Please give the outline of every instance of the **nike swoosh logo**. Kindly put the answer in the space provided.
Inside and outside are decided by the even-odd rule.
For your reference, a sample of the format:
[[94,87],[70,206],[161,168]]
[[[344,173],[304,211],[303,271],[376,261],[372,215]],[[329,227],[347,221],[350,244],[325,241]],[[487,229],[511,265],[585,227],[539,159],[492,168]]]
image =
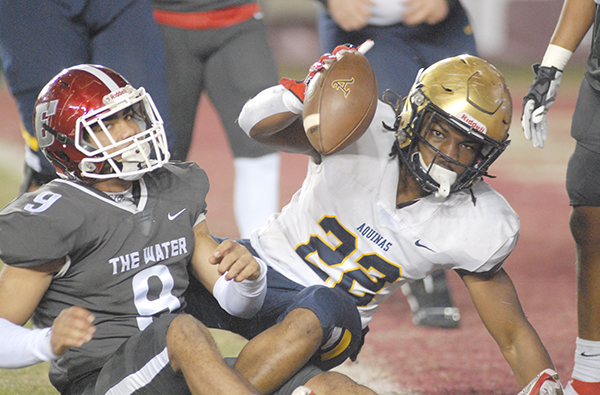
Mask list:
[[177,213],[172,215],[173,214],[168,213],[168,218],[171,222],[172,221],[175,219],[187,209],[185,208],[183,209]]
[[587,354],[586,352],[582,352],[581,355],[581,356],[586,357],[596,357],[600,356],[600,354]]
[[436,252],[435,251],[427,246],[420,243],[420,240],[422,239],[417,239],[419,240],[416,240],[414,244],[415,244],[415,246],[419,247],[424,248],[432,252]]

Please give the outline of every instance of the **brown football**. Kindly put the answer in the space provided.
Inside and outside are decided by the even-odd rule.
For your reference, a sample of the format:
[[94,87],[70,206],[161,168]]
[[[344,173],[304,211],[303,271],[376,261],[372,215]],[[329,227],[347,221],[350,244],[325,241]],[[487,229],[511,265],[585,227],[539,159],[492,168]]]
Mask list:
[[305,132],[312,146],[324,156],[339,151],[358,139],[366,130],[372,121],[377,104],[377,82],[372,68],[368,60],[360,53],[354,51],[345,53],[337,60],[332,63],[328,69],[320,72],[322,75],[314,82],[317,86],[310,86],[304,102],[303,119]]

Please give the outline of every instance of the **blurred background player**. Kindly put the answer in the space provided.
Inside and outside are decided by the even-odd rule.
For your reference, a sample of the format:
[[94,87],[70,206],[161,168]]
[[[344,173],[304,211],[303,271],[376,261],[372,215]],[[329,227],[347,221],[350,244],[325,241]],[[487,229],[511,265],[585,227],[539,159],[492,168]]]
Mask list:
[[7,83],[16,101],[21,118],[24,138],[26,142],[25,174],[21,192],[36,188],[57,176],[54,168],[43,155],[36,142],[31,116],[38,93],[52,77],[65,68],[84,63],[101,64],[124,73],[135,86],[144,86],[153,96],[156,104],[163,117],[169,144],[174,139],[168,113],[165,59],[161,37],[152,15],[152,10],[149,0],[116,0],[108,2],[101,0],[24,0],[20,1],[0,0],[0,57]]
[[[419,70],[445,58],[465,53],[477,56],[475,40],[467,14],[458,0],[319,0],[325,7],[320,14],[319,27],[319,36],[323,52],[331,52],[336,46],[348,43],[357,46],[370,39],[376,44],[366,55],[375,71],[380,95],[387,89],[403,94],[409,91]],[[423,280],[408,282],[402,289],[408,299],[413,315],[413,322],[418,325],[434,327],[451,328],[457,327],[460,322],[460,310],[454,306],[445,272],[439,269]]]
[[245,102],[263,89],[277,83],[278,71],[269,45],[260,7],[255,0],[185,0],[181,1],[165,0],[153,0],[154,16],[160,27],[167,55],[168,84],[170,113],[175,122],[176,143],[171,146],[172,159],[186,161],[191,144],[196,114],[202,91],[207,93],[223,124],[234,159],[235,176],[234,183],[234,212],[239,232],[242,237],[248,237],[253,229],[264,225],[269,215],[279,210],[279,192],[280,158],[276,151],[252,140],[242,131],[237,123],[237,118]]
[[564,68],[588,31],[593,26],[592,46],[587,63],[587,70],[581,84],[571,126],[571,135],[576,141],[575,149],[568,162],[566,184],[571,207],[570,228],[576,245],[577,269],[577,302],[578,332],[572,377],[565,390],[566,395],[591,395],[600,394],[600,165],[600,119],[597,115],[600,108],[600,2],[591,0],[566,0],[556,27],[541,63],[534,65],[535,78],[523,101],[522,125],[526,138],[532,141],[534,146],[543,148],[547,137],[547,113],[556,98]]

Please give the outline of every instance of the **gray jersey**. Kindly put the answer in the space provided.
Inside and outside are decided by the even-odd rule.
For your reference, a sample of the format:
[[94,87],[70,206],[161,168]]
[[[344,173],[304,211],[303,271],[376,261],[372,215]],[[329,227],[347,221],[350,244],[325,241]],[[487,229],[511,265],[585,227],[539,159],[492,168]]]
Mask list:
[[67,256],[71,262],[52,282],[35,311],[33,319],[36,326],[49,327],[62,310],[75,305],[84,307],[95,315],[96,332],[90,342],[81,347],[72,349],[52,364],[50,375],[52,383],[58,388],[88,372],[100,368],[125,340],[147,327],[155,316],[167,311],[177,311],[183,307],[184,301],[182,295],[188,284],[187,266],[194,248],[193,226],[203,219],[206,208],[205,199],[209,186],[205,172],[193,163],[168,165],[145,175],[133,188],[134,204],[129,206],[118,203],[99,191],[69,181],[55,180],[35,192],[22,195],[0,211],[0,258],[7,264],[20,267],[34,267]]
[[596,6],[594,22],[592,29],[592,38],[591,51],[586,64],[587,69],[586,78],[595,90],[600,91],[600,4],[597,0],[596,2]]

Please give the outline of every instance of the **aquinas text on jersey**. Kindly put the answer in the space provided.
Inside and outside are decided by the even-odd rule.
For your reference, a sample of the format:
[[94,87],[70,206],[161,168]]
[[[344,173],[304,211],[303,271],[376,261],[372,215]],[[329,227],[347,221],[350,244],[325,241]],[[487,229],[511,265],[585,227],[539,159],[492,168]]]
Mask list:
[[364,223],[357,227],[357,231],[363,236],[374,243],[379,247],[385,251],[388,251],[392,244],[391,242],[388,242],[386,238],[385,238],[371,227]]
[[186,240],[184,236],[173,240],[145,247],[142,252],[138,251],[130,253],[109,259],[109,263],[112,265],[113,275],[135,269],[140,267],[140,263],[146,265],[152,262],[160,262],[174,256],[177,256],[188,253]]

